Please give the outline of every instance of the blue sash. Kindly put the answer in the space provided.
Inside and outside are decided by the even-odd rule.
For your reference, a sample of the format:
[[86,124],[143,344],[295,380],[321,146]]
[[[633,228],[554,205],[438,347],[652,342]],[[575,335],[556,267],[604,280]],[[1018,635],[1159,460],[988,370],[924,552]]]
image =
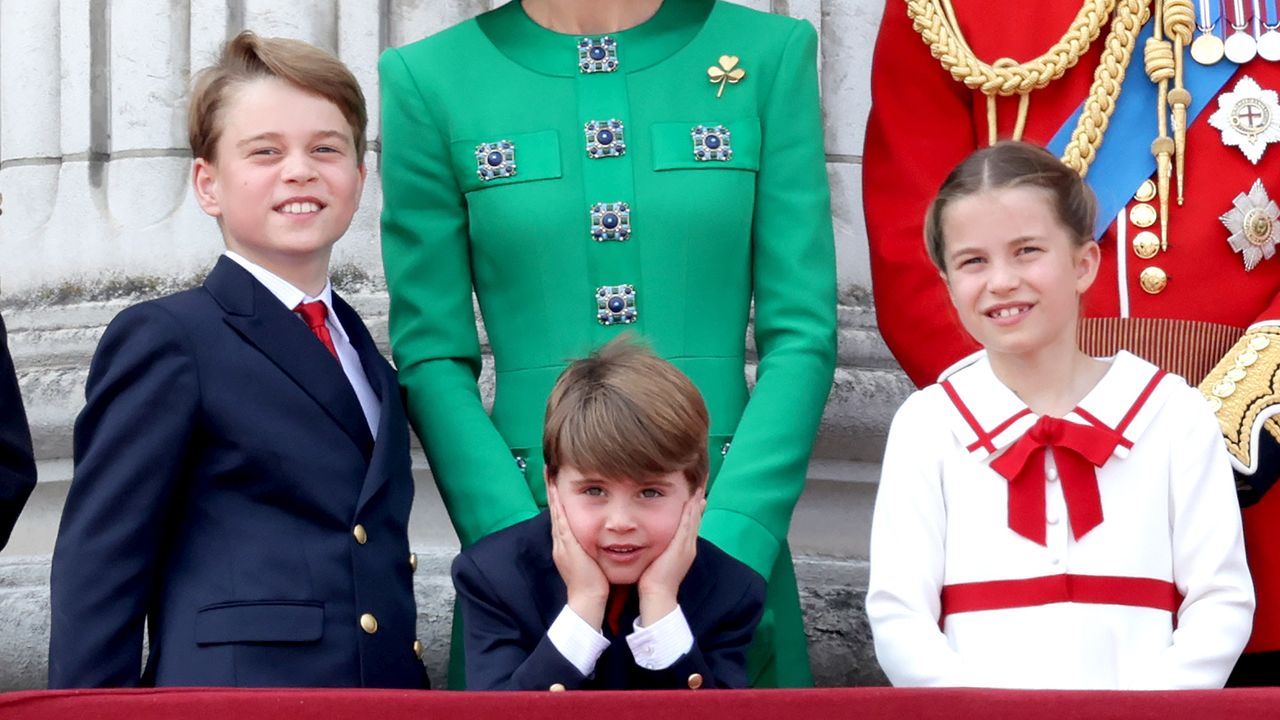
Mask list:
[[[1098,201],[1098,213],[1094,238],[1100,238],[1142,182],[1154,174],[1157,164],[1150,150],[1151,143],[1157,136],[1157,86],[1147,78],[1143,65],[1143,46],[1153,32],[1149,21],[1140,34],[1121,88],[1121,92],[1101,145],[1086,176],[1086,181],[1096,194]],[[1192,97],[1187,122],[1188,128],[1235,73],[1239,66],[1224,59],[1213,66],[1203,66],[1188,57],[1184,61],[1184,85]],[[1061,156],[1083,111],[1083,102],[1057,132],[1048,145],[1049,151]]]

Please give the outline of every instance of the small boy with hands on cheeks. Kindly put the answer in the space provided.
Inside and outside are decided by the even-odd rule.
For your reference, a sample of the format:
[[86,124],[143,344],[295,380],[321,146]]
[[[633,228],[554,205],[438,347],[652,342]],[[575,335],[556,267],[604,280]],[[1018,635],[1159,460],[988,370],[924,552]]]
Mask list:
[[708,416],[704,402],[692,383],[674,367],[628,339],[619,339],[570,366],[558,380],[548,400],[543,436],[549,511],[483,539],[457,557],[452,570],[464,621],[467,689],[531,690],[730,687],[746,687],[745,653],[762,612],[765,586],[759,575],[697,535],[705,502],[708,461]]

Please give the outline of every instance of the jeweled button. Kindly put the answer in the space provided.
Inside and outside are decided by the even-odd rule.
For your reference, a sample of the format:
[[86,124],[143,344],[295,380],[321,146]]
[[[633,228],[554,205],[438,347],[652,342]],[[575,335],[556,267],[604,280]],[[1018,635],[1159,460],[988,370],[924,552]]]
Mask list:
[[489,153],[486,159],[487,164],[494,167],[501,165],[503,161],[503,156],[499,151],[494,151]]

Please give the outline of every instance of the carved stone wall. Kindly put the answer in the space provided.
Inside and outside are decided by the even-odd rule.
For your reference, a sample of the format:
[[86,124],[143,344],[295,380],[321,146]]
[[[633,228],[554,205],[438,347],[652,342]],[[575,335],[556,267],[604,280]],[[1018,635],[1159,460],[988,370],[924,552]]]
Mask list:
[[[221,43],[241,29],[302,39],[334,52],[352,68],[365,89],[370,108],[369,176],[360,212],[332,257],[335,284],[355,303],[386,353],[386,301],[379,246],[378,117],[377,56],[385,48],[410,42],[499,4],[495,0],[0,0],[0,311],[5,318],[37,449],[41,481],[0,560],[0,690],[43,686],[46,672],[49,556],[71,473],[71,427],[81,405],[89,358],[106,323],[126,304],[197,284],[223,248],[215,224],[199,210],[190,192],[184,111],[191,73],[212,62]],[[791,535],[804,597],[815,671],[822,685],[883,683],[874,659],[862,606],[871,507],[888,421],[910,388],[875,330],[861,203],[861,161],[871,49],[883,5],[879,0],[742,0],[749,7],[804,18],[818,27],[828,169],[833,194],[841,304],[839,368]],[[447,566],[458,546],[419,451],[411,542],[423,560],[417,575],[420,625],[433,678],[443,681],[452,593]],[[492,396],[491,368],[481,381],[487,398]]]

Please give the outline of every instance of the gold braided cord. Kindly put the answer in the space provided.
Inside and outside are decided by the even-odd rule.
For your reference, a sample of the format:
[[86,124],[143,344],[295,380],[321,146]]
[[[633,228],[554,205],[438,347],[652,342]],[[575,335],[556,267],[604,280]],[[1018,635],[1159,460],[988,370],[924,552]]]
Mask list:
[[1148,19],[1150,0],[1085,0],[1077,16],[1061,39],[1040,57],[1022,64],[1003,57],[989,64],[976,58],[961,33],[950,0],[906,0],[908,14],[916,31],[945,70],[963,84],[988,96],[988,119],[989,141],[995,141],[994,96],[1021,95],[1017,125],[1019,132],[1025,123],[1029,93],[1059,78],[1082,57],[1108,18],[1115,15],[1080,118],[1062,157],[1063,161],[1083,177],[1094,158],[1112,114],[1129,61],[1135,48],[1139,30]]
[[1087,0],[1063,37],[1041,56],[1024,63],[1001,61],[989,64],[977,58],[967,44],[958,26],[950,0],[907,0],[907,9],[914,28],[930,48],[932,54],[953,77],[970,88],[991,95],[1007,96],[1026,93],[1047,86],[1076,64],[1099,34],[1102,25],[1111,14],[1117,0]]
[[1148,18],[1150,0],[1123,0],[1118,7],[1104,46],[1100,62],[1094,73],[1094,78],[1080,118],[1061,159],[1084,177],[1100,146],[1120,91],[1127,67],[1136,44],[1139,31]]

